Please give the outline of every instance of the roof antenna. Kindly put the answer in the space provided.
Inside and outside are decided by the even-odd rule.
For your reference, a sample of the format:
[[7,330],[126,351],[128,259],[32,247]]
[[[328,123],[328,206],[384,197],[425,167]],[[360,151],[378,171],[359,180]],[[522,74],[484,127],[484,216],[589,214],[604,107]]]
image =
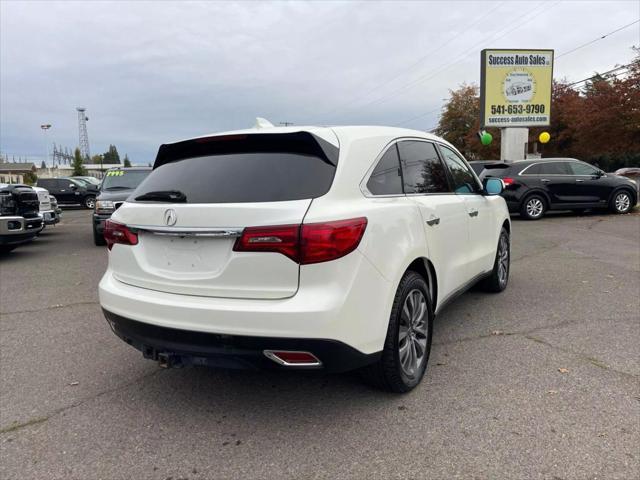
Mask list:
[[269,128],[273,128],[274,126],[272,123],[265,119],[261,117],[256,117],[256,123],[254,127],[254,128],[258,129]]

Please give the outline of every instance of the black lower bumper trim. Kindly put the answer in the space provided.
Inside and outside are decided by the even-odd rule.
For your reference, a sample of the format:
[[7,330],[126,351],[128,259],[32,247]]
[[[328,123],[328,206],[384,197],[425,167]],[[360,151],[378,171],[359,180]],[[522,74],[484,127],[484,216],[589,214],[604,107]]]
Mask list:
[[114,333],[127,343],[142,352],[144,357],[158,361],[164,366],[199,365],[226,368],[255,369],[318,369],[318,367],[286,367],[278,364],[264,356],[263,350],[287,350],[312,352],[322,363],[321,370],[333,372],[342,372],[356,369],[375,362],[380,358],[381,352],[365,354],[339,341],[323,339],[308,339],[269,337],[239,336],[190,331],[157,326],[125,318],[103,309],[104,314]]

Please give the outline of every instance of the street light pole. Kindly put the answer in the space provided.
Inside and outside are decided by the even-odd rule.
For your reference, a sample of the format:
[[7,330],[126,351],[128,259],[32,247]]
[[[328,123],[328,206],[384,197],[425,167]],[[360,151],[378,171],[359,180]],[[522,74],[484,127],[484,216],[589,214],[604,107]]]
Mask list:
[[45,166],[47,165],[48,155],[48,140],[47,131],[51,128],[52,124],[41,124],[40,128],[43,130],[45,142]]

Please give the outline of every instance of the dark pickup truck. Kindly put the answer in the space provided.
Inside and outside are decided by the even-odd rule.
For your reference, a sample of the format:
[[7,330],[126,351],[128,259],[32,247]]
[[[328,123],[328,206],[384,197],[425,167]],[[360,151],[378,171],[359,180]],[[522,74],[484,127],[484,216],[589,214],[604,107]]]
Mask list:
[[0,253],[7,253],[19,245],[33,240],[43,228],[43,219],[39,212],[40,203],[36,192],[29,186],[17,184],[0,184]]
[[103,235],[105,221],[109,219],[114,211],[120,207],[129,196],[148,175],[152,171],[151,167],[129,167],[127,168],[114,168],[107,171],[103,180],[100,186],[100,192],[96,199],[93,220],[93,233],[95,245],[102,246],[107,245]]

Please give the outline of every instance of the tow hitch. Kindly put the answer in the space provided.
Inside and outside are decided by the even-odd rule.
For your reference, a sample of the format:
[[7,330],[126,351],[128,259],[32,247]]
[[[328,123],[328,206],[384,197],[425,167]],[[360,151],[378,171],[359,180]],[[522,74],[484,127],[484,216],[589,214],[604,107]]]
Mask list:
[[163,352],[157,354],[157,356],[159,367],[167,369],[172,368],[181,368],[183,365],[180,356],[169,353]]

